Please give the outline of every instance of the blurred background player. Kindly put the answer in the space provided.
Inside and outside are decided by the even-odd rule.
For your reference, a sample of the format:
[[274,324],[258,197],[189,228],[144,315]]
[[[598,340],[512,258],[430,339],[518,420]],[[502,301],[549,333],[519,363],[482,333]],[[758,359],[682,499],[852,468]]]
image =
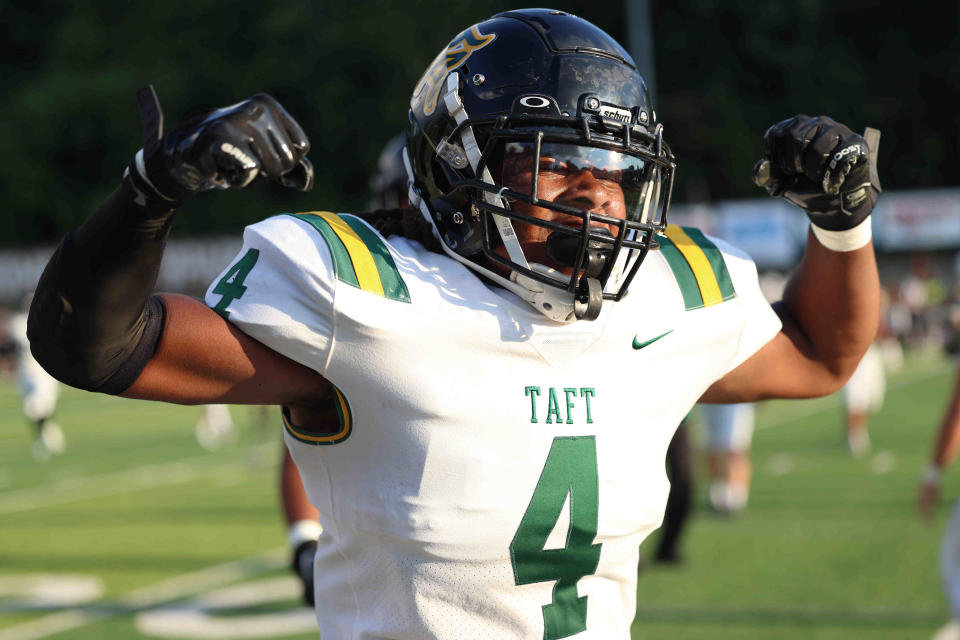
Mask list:
[[688,415],[677,428],[666,452],[666,469],[670,484],[670,488],[660,534],[653,561],[662,564],[679,564],[684,560],[679,550],[680,543],[687,524],[692,502],[694,471],[692,447],[689,438],[689,426],[690,419]]
[[877,338],[869,348],[850,379],[842,389],[842,394],[845,411],[845,425],[847,448],[852,456],[860,457],[869,452],[871,445],[869,430],[870,415],[880,411],[885,398],[887,369],[894,373],[902,366],[903,356],[902,348],[892,328],[895,314],[890,292],[881,287],[881,310]]
[[707,458],[709,477],[708,501],[711,509],[720,514],[734,514],[743,510],[747,504],[752,472],[752,468],[749,456],[755,421],[755,405],[751,403],[731,404],[701,404],[700,408],[707,434]]
[[303,599],[306,606],[314,607],[314,558],[319,537],[322,532],[322,527],[318,520],[318,511],[312,506],[307,498],[299,471],[286,448],[284,446],[280,477],[280,490],[283,513],[288,531],[288,541],[291,551],[291,568],[303,585]]
[[236,436],[234,425],[228,406],[224,404],[208,404],[203,406],[202,412],[195,426],[195,438],[201,447],[209,451],[217,450],[227,444],[235,442]]
[[[960,449],[960,354],[952,349],[952,344],[960,345],[960,312],[949,327],[953,334],[946,344],[955,359],[956,369],[952,393],[935,439],[930,461],[923,478],[917,500],[917,507],[922,517],[928,521],[932,520],[933,511],[940,497],[942,471],[952,463]],[[955,505],[948,525],[942,540],[939,559],[943,586],[955,621],[943,634],[954,633],[954,638],[960,638],[960,627],[956,623],[960,618],[960,499]]]
[[[288,529],[288,541],[291,551],[293,571],[303,584],[304,602],[309,606],[314,606],[313,587],[314,581],[313,562],[318,539],[323,530],[318,520],[318,512],[307,499],[299,472],[288,451],[284,447],[280,481],[283,512]],[[407,177],[402,154],[406,136],[402,132],[389,140],[378,158],[376,170],[369,180],[371,196],[369,208],[373,210],[406,208],[408,203],[407,188]],[[338,422],[334,419],[332,429],[338,428]]]
[[846,439],[849,452],[855,457],[861,457],[870,451],[870,439],[868,426],[870,414],[876,413],[882,408],[886,387],[886,377],[883,353],[878,343],[874,342],[863,357],[850,380],[845,384],[842,390],[846,419]]
[[65,437],[59,425],[52,420],[59,393],[59,382],[49,375],[37,362],[32,355],[27,337],[27,314],[32,296],[27,296],[22,305],[23,311],[13,314],[9,321],[9,334],[15,346],[18,385],[22,398],[22,410],[25,417],[34,426],[34,439],[31,450],[34,458],[38,461],[47,461],[51,456],[63,454],[66,448]]
[[[708,504],[713,511],[723,514],[733,514],[742,511],[747,505],[752,475],[750,452],[756,417],[756,406],[752,402],[728,405],[712,404],[700,404],[700,410],[706,432],[708,473],[709,477]],[[783,298],[787,277],[777,270],[767,270],[759,275],[759,285],[765,299],[772,304]]]
[[408,178],[403,160],[403,150],[405,143],[405,134],[399,133],[389,140],[378,157],[376,171],[369,180],[371,198],[369,205],[370,210],[391,209],[404,209],[408,207]]

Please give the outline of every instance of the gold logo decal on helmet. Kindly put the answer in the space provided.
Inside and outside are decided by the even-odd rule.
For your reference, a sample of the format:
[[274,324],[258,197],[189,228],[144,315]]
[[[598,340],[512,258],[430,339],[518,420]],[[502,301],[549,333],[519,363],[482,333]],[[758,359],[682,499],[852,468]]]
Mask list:
[[429,116],[435,111],[441,88],[446,77],[449,73],[463,65],[473,52],[483,48],[495,40],[496,33],[482,34],[476,24],[456,37],[433,61],[418,83],[411,100],[411,108],[416,110],[418,101],[424,115]]

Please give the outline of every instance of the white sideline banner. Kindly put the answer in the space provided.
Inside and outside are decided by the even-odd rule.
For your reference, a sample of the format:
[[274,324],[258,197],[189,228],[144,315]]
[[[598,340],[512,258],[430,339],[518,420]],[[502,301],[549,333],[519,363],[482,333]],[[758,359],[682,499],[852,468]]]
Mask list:
[[[762,269],[788,269],[797,263],[806,241],[808,224],[805,215],[783,200],[762,197],[700,204],[675,204],[670,211],[670,223],[701,228],[705,233],[719,237],[750,254]],[[876,249],[888,252],[960,249],[960,189],[934,189],[883,193],[873,214],[873,235]],[[173,239],[169,242],[161,267],[158,289],[167,291],[200,292],[233,260],[242,243],[238,234],[204,238]],[[52,246],[0,249],[0,303],[15,305],[27,293],[33,290],[53,250]]]
[[[177,292],[202,292],[209,284],[235,257],[242,245],[241,235],[205,238],[174,239],[168,242],[162,263],[157,286],[158,290]],[[45,266],[56,247],[50,246],[0,250],[0,303],[16,306],[24,296],[34,290]]]
[[960,248],[960,189],[941,189],[937,190],[883,193],[874,214],[874,243],[879,248],[888,251]]
[[806,216],[798,212],[795,207],[781,200],[765,199],[750,199],[746,200],[720,201],[712,205],[678,206],[670,211],[670,223],[698,227],[708,234],[723,239],[749,254],[762,269],[788,270],[796,264],[803,252],[808,224]]
[[[720,201],[709,204],[671,206],[670,223],[700,227],[707,233],[721,238],[750,254],[762,269],[782,269],[792,267],[799,258],[806,241],[808,224],[806,216],[795,207],[782,200],[766,198]],[[876,250],[890,252],[960,249],[960,189],[937,189],[929,190],[883,192],[873,213],[873,237]]]

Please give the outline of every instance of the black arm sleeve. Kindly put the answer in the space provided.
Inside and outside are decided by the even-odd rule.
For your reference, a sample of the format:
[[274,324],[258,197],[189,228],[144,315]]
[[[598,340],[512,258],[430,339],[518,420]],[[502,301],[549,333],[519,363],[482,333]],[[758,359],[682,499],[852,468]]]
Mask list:
[[83,389],[111,394],[121,393],[134,382],[156,350],[164,322],[164,309],[159,297],[151,297],[175,206],[168,202],[146,200],[125,180],[80,227],[66,236],[48,263],[35,291],[28,322],[28,335],[34,357],[53,376],[66,384]]

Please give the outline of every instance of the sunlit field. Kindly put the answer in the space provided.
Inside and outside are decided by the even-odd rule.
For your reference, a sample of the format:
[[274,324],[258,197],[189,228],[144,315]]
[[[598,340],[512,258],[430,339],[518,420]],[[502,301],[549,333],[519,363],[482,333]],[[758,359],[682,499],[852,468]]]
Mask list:
[[[192,430],[201,410],[118,399],[65,390],[56,415],[67,436],[67,453],[41,464],[30,456],[31,433],[21,414],[15,387],[0,382],[0,640],[39,638],[315,638],[313,613],[299,606],[298,586],[289,571],[275,478],[282,445],[277,412],[233,406],[238,438],[213,453],[199,448]],[[960,492],[960,470],[945,477],[945,501],[930,527],[916,516],[913,501],[952,378],[952,365],[943,359],[913,357],[890,379],[885,409],[871,420],[872,453],[854,460],[845,451],[840,396],[800,402],[773,402],[761,405],[753,447],[755,476],[748,511],[732,519],[713,515],[705,507],[705,486],[701,478],[680,566],[646,565],[640,579],[633,638],[930,638],[950,617],[939,585],[937,550],[952,498]]]

